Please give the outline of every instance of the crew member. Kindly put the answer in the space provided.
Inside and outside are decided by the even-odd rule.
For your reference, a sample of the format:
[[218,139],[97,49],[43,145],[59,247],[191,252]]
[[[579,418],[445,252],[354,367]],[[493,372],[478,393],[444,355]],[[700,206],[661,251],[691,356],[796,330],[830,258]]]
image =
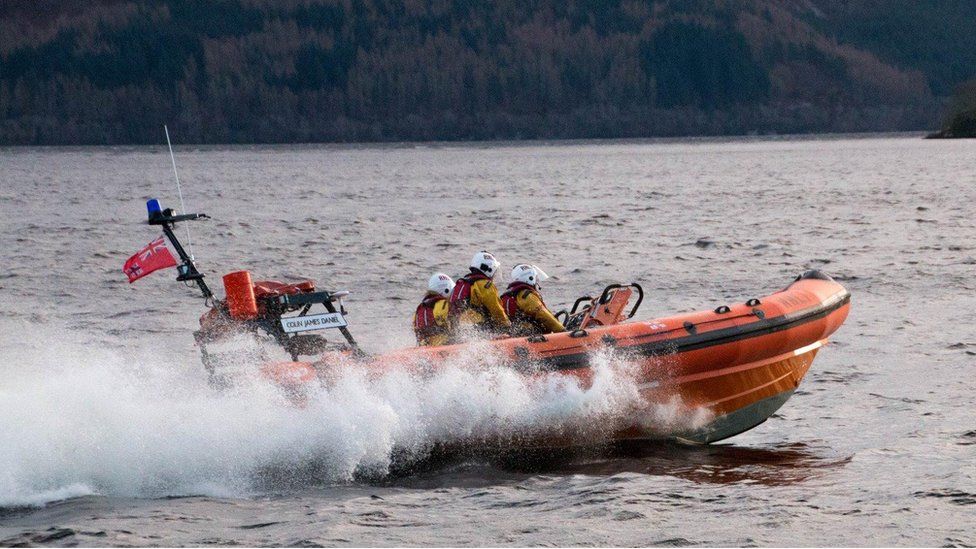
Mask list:
[[548,275],[537,266],[525,264],[519,264],[514,267],[511,274],[512,282],[501,297],[505,311],[512,323],[512,335],[519,337],[531,335],[552,333],[565,331],[563,324],[549,311],[542,298],[540,291],[540,283],[547,279]]
[[450,298],[450,311],[453,329],[473,326],[492,331],[507,331],[511,324],[503,309],[496,286],[491,282],[501,264],[490,253],[483,251],[474,254],[470,266],[470,273],[457,281]]
[[449,297],[454,287],[454,282],[449,276],[443,273],[436,273],[428,280],[428,291],[416,310],[413,320],[414,331],[419,345],[424,346],[436,346],[448,344],[449,336]]

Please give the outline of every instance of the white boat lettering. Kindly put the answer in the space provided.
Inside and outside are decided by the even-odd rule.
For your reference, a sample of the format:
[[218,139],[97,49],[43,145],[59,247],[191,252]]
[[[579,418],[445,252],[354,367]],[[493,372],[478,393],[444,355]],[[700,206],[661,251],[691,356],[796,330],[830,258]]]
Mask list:
[[345,327],[347,324],[343,316],[338,313],[330,313],[295,317],[281,318],[281,325],[285,332],[291,333],[324,329]]

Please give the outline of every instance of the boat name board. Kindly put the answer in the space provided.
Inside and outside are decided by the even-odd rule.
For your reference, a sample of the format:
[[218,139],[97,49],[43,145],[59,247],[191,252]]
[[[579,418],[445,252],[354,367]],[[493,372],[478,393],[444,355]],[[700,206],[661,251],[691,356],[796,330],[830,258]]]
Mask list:
[[340,312],[291,317],[284,317],[280,319],[283,330],[287,333],[295,333],[325,329],[335,328],[339,328],[347,326],[346,320]]

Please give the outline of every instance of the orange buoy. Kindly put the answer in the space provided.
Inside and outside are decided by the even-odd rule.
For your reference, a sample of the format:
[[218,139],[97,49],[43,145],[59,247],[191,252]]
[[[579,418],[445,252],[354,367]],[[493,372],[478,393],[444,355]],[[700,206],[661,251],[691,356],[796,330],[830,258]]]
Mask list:
[[249,320],[257,317],[258,309],[254,289],[249,271],[236,271],[223,276],[227,305],[231,317],[238,320]]

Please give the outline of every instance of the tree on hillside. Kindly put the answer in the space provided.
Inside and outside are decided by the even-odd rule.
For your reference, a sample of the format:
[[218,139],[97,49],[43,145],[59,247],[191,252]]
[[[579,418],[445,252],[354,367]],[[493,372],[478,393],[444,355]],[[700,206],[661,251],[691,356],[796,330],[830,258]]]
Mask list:
[[[159,126],[165,121],[188,142],[282,142],[544,138],[585,138],[920,129],[937,116],[938,105],[919,70],[879,60],[874,53],[842,42],[844,35],[867,40],[873,27],[854,24],[878,15],[874,10],[848,12],[840,0],[837,17],[819,18],[803,3],[782,3],[771,0],[551,0],[435,1],[369,0],[117,0],[80,5],[53,0],[7,0],[0,7],[0,144],[105,144],[158,142]],[[917,44],[912,54],[953,60],[953,66],[969,67],[964,41],[958,53],[934,39]],[[938,18],[907,18],[918,10],[903,1],[885,20],[893,30],[920,20],[934,26]],[[904,58],[888,50],[913,38],[894,30],[884,32],[884,44],[870,46],[898,61]],[[961,15],[951,29],[970,30],[969,19]],[[955,71],[938,76],[938,81],[958,82]]]
[[963,83],[956,87],[954,94],[951,98],[947,116],[942,129],[935,137],[958,138],[968,137],[976,139],[976,78]]

